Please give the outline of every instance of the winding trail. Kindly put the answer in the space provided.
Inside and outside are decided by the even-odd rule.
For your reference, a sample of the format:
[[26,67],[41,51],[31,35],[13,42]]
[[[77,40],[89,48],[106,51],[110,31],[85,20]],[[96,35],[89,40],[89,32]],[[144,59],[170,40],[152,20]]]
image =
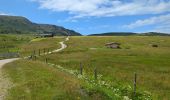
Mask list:
[[12,62],[19,59],[20,58],[12,58],[14,59],[10,59],[0,60],[0,68],[4,67],[2,66],[8,63]]
[[[6,64],[20,59],[22,58],[11,58],[13,59],[8,59],[0,60],[0,100],[4,100],[4,98],[7,93],[7,91],[11,86],[10,80],[8,79],[2,71],[2,67]],[[61,46],[61,48],[54,50],[51,52],[45,53],[41,55],[45,55],[53,53],[56,53],[61,51],[65,49],[66,47],[67,49],[67,45],[63,43],[70,40],[68,39],[71,37],[68,36],[64,41],[60,42],[59,42]],[[30,58],[28,57],[24,57],[24,59]]]
[[[52,51],[54,53],[64,50],[66,47],[67,49],[67,45],[63,43],[70,40],[69,39],[70,37],[69,36],[64,40],[66,41],[59,42],[61,46],[62,47],[56,50]],[[50,52],[49,51],[49,53],[50,53]]]
[[1,68],[6,64],[14,61],[20,59],[18,58],[12,58],[14,59],[10,59],[0,60],[0,100],[3,100],[5,96],[7,93],[7,91],[11,86],[10,80],[8,79],[2,71]]

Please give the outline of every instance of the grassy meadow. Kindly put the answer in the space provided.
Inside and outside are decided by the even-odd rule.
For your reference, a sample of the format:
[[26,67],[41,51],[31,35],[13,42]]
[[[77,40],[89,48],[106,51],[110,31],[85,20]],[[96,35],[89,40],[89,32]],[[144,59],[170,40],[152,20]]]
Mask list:
[[19,47],[23,44],[27,43],[28,42],[32,39],[32,36],[26,35],[28,36],[20,35],[2,35],[1,33],[0,38],[0,53],[13,52],[18,52],[19,51]]
[[107,100],[110,99],[101,92],[102,91],[98,91],[94,88],[90,89],[92,90],[86,89],[87,84],[74,76],[67,73],[61,71],[42,62],[37,61],[19,60],[8,64],[3,67],[3,71],[7,73],[13,83],[13,84],[12,88],[8,91],[8,96],[4,99],[11,100]]
[[[116,100],[120,100],[124,99],[126,100],[126,96],[132,98],[133,92],[133,87],[134,73],[137,72],[137,92],[138,98],[133,100],[144,100],[146,96],[142,93],[151,94],[153,99],[154,100],[169,100],[170,96],[170,37],[162,36],[120,36],[106,37],[80,36],[75,36],[70,38],[66,43],[69,47],[58,53],[54,53],[47,55],[38,57],[36,61],[32,60],[20,60],[7,64],[2,70],[7,73],[14,85],[9,91],[9,95],[7,96],[7,100],[48,100],[58,100],[62,99],[77,100],[85,100],[83,99],[92,100],[109,100],[107,99]],[[65,37],[45,38],[35,38],[31,37],[26,41],[21,43],[13,42],[13,43],[19,50],[21,56],[27,56],[32,54],[34,50],[37,55],[39,48],[42,53],[44,48],[53,50],[61,47],[58,42],[63,41]],[[105,47],[105,44],[111,42],[116,42],[121,43],[121,49],[112,49]],[[94,69],[98,69],[97,70],[98,75],[103,77],[98,78],[98,81],[94,80]],[[50,64],[45,63],[45,59],[48,59],[48,63],[56,64],[62,67],[52,66],[48,65]],[[80,71],[80,62],[83,67],[83,76],[79,75]],[[152,43],[158,45],[158,47],[151,47]],[[89,81],[87,77],[90,79]]]
[[23,56],[30,56],[35,51],[36,54],[39,53],[39,49],[40,51],[40,53],[44,53],[44,48],[47,53],[48,49],[50,51],[54,50],[58,48],[60,48],[60,46],[59,42],[64,40],[66,38],[64,37],[55,37],[53,38],[37,38],[33,39],[29,42],[25,44],[20,47],[22,49],[20,50],[21,56],[25,57]]
[[[49,55],[39,58],[42,62],[46,57],[50,63],[54,63],[63,66],[64,68],[71,69],[79,70],[80,64],[81,62],[83,65],[84,71],[91,76],[93,75],[94,68],[97,68],[98,72],[103,75],[103,79],[107,81],[111,81],[115,84],[122,84],[126,85],[129,84],[133,87],[133,82],[134,72],[136,72],[138,77],[137,78],[137,90],[142,91],[150,91],[152,95],[154,100],[168,100],[170,97],[170,41],[170,37],[156,36],[129,36],[123,37],[125,36],[103,37],[91,37],[85,36],[83,37],[71,37],[70,41],[67,42],[68,48],[63,51],[59,53]],[[115,49],[105,48],[105,44],[109,42],[117,42],[121,43],[121,49]],[[159,47],[156,48],[151,46],[153,44],[157,44]]]
[[[47,50],[54,50],[60,47],[60,46],[59,42],[65,39],[64,38],[64,37],[45,38],[36,38],[32,35],[13,35],[9,34],[11,35],[0,35],[0,54],[9,53],[13,52],[14,53],[20,53],[18,54],[22,57],[29,56],[35,51],[36,53],[40,51],[42,53],[44,52],[44,48],[47,53]],[[1,57],[0,57],[0,59],[5,59]]]

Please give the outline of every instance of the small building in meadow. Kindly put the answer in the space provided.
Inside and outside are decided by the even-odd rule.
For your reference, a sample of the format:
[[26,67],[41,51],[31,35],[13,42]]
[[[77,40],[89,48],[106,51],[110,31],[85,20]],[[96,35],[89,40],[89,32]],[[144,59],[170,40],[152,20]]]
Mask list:
[[118,49],[120,48],[120,43],[114,42],[110,42],[112,43],[106,43],[105,45],[107,48]]

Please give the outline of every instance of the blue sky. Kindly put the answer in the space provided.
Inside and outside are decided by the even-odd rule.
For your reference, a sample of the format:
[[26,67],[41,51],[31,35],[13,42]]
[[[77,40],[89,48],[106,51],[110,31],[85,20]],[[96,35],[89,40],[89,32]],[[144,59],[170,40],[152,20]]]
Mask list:
[[22,16],[26,17],[30,20],[37,23],[52,24],[58,25],[67,28],[72,29],[85,35],[94,33],[111,32],[146,32],[150,31],[163,32],[170,33],[170,0],[0,0],[0,15],[5,15]]

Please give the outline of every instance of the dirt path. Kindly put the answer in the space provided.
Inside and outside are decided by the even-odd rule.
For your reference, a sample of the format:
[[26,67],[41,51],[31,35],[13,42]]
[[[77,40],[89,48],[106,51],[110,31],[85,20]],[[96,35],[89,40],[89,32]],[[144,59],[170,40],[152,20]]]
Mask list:
[[10,59],[0,60],[0,68],[4,67],[2,66],[8,63],[12,62],[19,59],[20,58],[12,58],[14,59]]
[[59,42],[61,46],[62,47],[58,49],[51,52],[55,52],[53,53],[58,52],[63,50],[68,47],[67,46],[67,45],[63,43],[69,40],[69,36],[64,40],[66,41]]
[[[17,60],[21,58],[14,58],[12,59],[8,59],[0,60],[0,100],[4,100],[5,95],[7,94],[7,90],[11,87],[11,84],[9,80],[2,71],[2,67],[6,64]],[[64,41],[60,42],[59,42],[61,46],[61,48],[54,50],[54,51],[43,54],[44,55],[45,55],[58,52],[63,50],[68,47],[66,46],[68,45],[64,44],[64,42],[69,40],[69,35]],[[29,57],[24,57],[24,59],[28,58]]]
[[7,94],[7,90],[11,87],[11,84],[9,80],[2,71],[2,67],[6,64],[14,61],[20,59],[18,58],[12,58],[14,59],[10,59],[0,60],[0,100],[3,100],[6,94]]

